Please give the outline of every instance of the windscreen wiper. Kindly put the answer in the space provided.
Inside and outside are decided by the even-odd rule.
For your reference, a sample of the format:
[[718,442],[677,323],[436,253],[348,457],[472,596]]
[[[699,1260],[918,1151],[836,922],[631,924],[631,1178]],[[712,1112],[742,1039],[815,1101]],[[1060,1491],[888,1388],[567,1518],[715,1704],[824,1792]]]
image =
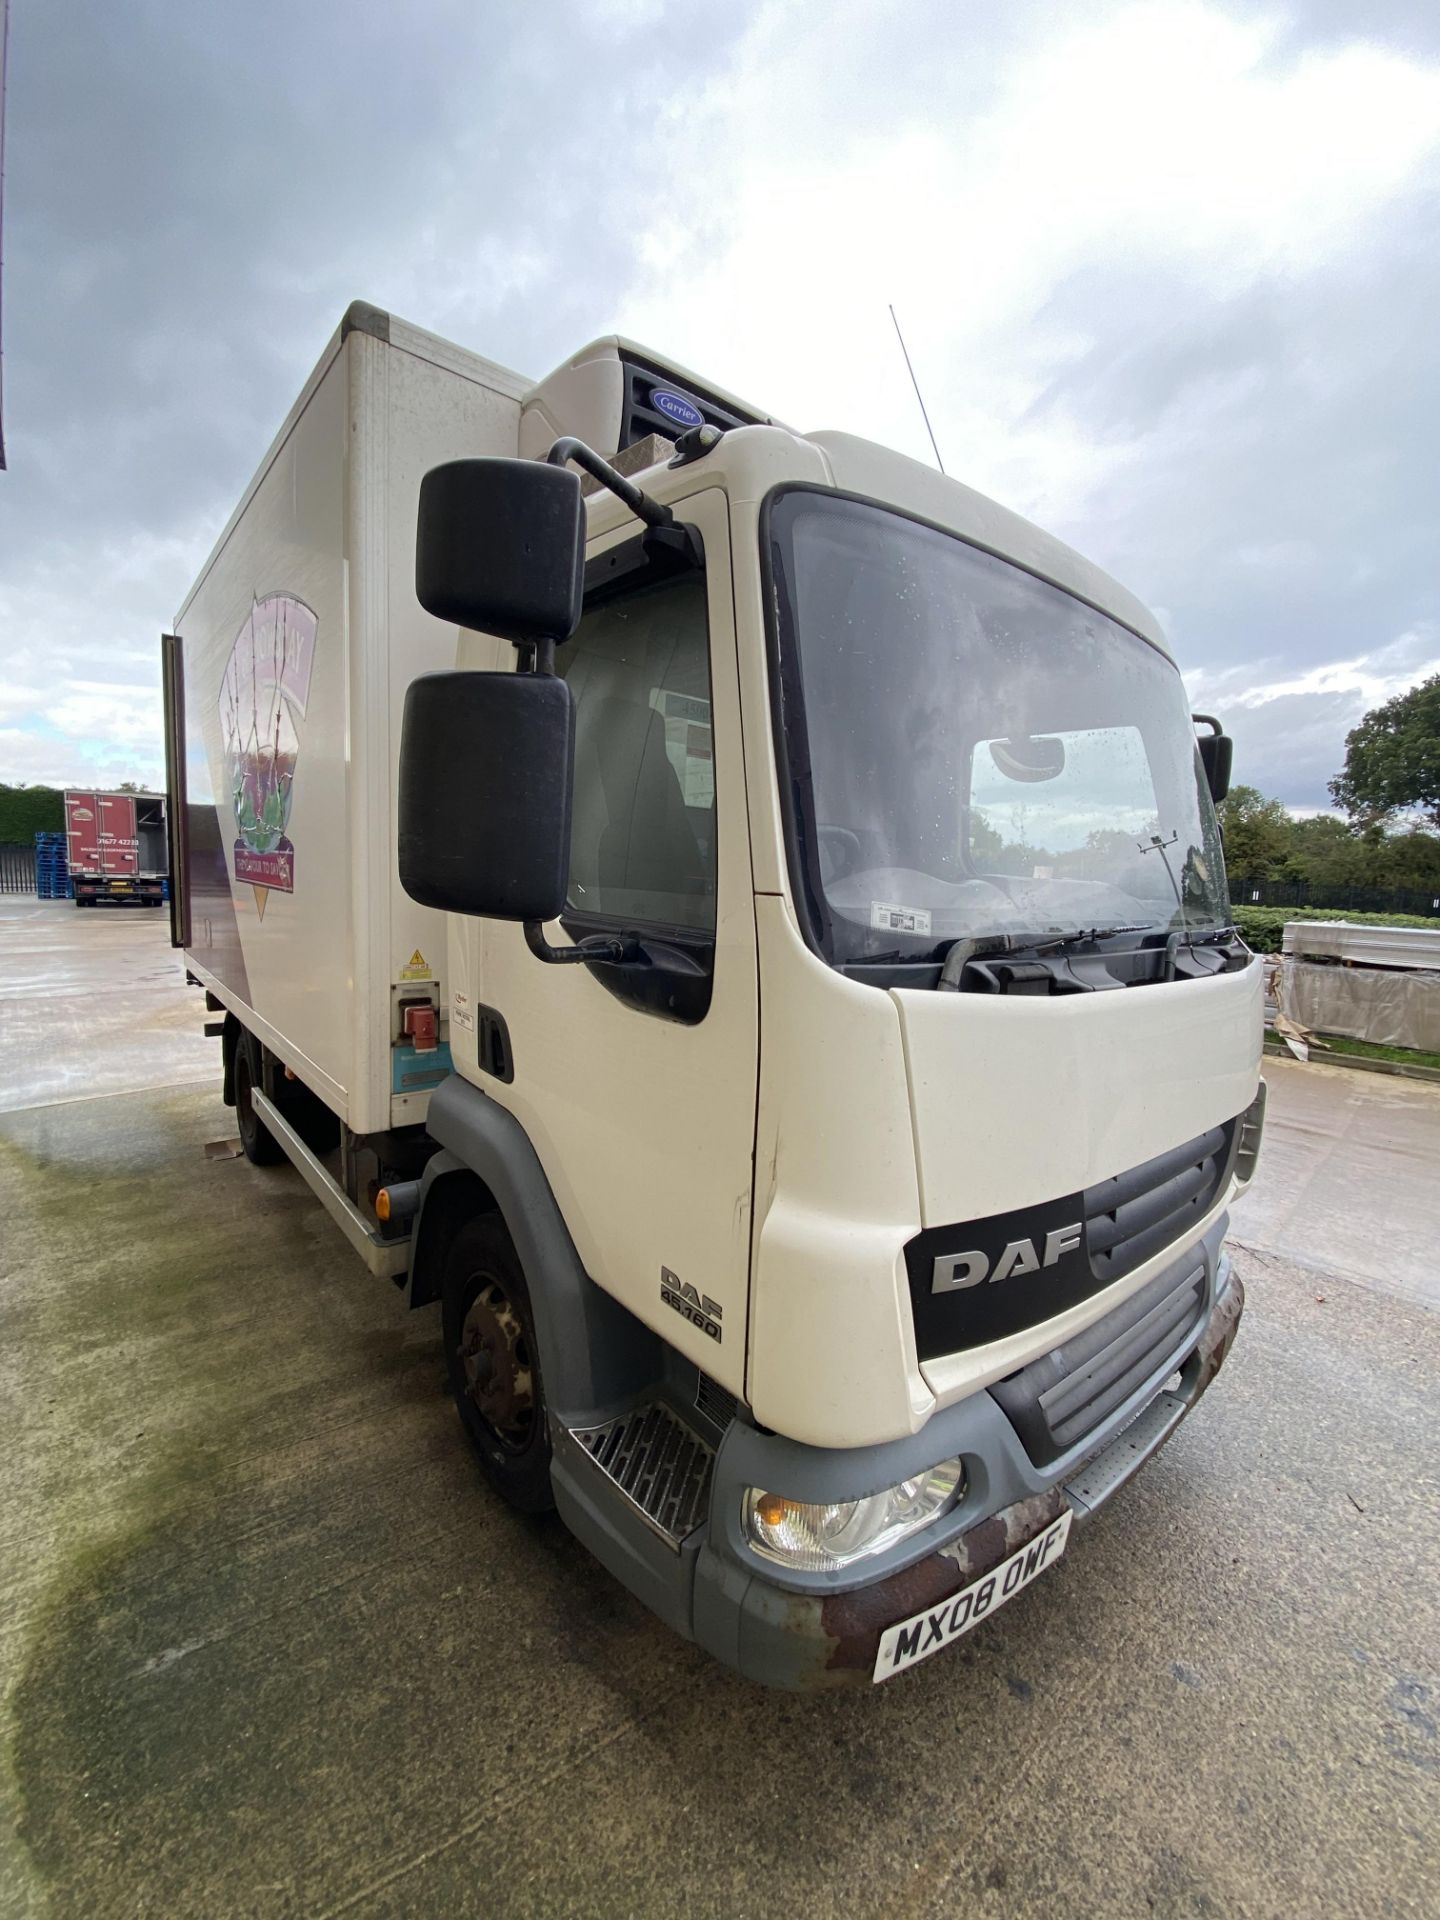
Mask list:
[[957,939],[947,951],[938,985],[940,991],[1035,992],[1102,990],[1124,984],[1109,973],[1100,954],[1075,956],[1074,949],[1127,934],[1152,931],[1153,923],[1073,930],[1069,932],[983,934]]
[[1198,946],[1215,946],[1228,944],[1239,938],[1238,929],[1232,924],[1195,931],[1188,928],[1175,930],[1180,936]]
[[[1187,977],[1204,977],[1229,970],[1237,948],[1244,949],[1234,926],[1209,929],[1196,933],[1187,926],[1173,930],[1166,941],[1164,975],[1167,981],[1183,975]],[[1182,943],[1186,957],[1185,964],[1181,962]]]
[[970,950],[966,957],[983,953],[1037,949],[1047,951],[1090,941],[1099,941],[1129,933],[1151,931],[1153,923],[1131,926],[1100,927],[1063,933],[1052,930],[1043,934],[1028,932],[974,936],[968,940],[956,940],[941,952],[936,946],[918,954],[915,950],[894,948],[877,953],[865,953],[843,963],[842,972],[852,967],[931,966],[958,946],[967,945]]

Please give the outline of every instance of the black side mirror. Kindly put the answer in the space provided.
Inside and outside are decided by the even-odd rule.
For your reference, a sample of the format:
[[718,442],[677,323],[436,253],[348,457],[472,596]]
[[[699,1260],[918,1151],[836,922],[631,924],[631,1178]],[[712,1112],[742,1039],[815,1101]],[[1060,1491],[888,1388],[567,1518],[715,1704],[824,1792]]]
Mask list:
[[551,675],[455,671],[421,676],[410,685],[405,699],[399,773],[398,862],[401,884],[417,903],[454,912],[514,921],[542,922],[557,917],[564,906],[568,879],[574,737],[574,705],[568,683]]
[[503,637],[519,645],[544,640],[563,642],[573,634],[582,612],[585,520],[580,477],[565,468],[515,459],[472,457],[432,468],[421,481],[416,554],[416,594],[424,609],[442,620]]
[[1233,755],[1233,740],[1223,733],[1219,721],[1211,716],[1196,714],[1191,717],[1197,724],[1209,726],[1212,730],[1210,734],[1198,736],[1197,745],[1212,800],[1218,805],[1227,795],[1230,787]]

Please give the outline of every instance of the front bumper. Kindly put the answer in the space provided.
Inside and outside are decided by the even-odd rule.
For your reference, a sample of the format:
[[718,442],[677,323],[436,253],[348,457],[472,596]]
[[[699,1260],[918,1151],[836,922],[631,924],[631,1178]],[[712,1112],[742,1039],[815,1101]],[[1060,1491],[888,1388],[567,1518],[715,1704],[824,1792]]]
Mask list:
[[[692,1631],[699,1643],[746,1676],[766,1684],[806,1691],[869,1683],[884,1629],[949,1599],[1045,1530],[1070,1505],[1078,1521],[1086,1518],[1154,1453],[1210,1386],[1233,1341],[1245,1303],[1242,1284],[1218,1249],[1218,1238],[1209,1266],[1215,1277],[1209,1311],[1189,1351],[1172,1358],[1165,1377],[1181,1375],[1173,1391],[1154,1379],[1073,1451],[1043,1469],[1036,1466],[994,1398],[982,1391],[933,1419],[917,1439],[930,1458],[964,1455],[971,1489],[961,1511],[964,1528],[935,1551],[862,1585],[820,1591],[813,1575],[787,1584],[774,1568],[761,1570],[739,1536],[737,1487],[744,1484],[778,1487],[798,1498],[839,1497],[820,1483],[845,1469],[846,1455],[822,1454],[809,1464],[801,1457],[817,1452],[753,1430],[734,1428],[718,1462],[710,1535],[699,1548],[694,1571]],[[913,1441],[861,1452],[896,1456],[885,1471],[892,1483],[915,1469]],[[876,1477],[867,1460],[867,1483]]]

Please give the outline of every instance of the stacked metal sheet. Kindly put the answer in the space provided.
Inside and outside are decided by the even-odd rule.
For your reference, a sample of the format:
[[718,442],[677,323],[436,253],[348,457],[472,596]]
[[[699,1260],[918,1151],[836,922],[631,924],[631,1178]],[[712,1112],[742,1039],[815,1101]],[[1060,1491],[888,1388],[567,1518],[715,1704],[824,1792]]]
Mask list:
[[1440,929],[1347,924],[1342,922],[1292,922],[1285,927],[1277,998],[1280,1011],[1290,1023],[1313,1033],[1335,1035],[1398,1048],[1440,1053]]
[[1299,921],[1286,924],[1283,934],[1283,953],[1311,959],[1339,960],[1362,966],[1413,969],[1440,969],[1440,927],[1422,928],[1323,921]]

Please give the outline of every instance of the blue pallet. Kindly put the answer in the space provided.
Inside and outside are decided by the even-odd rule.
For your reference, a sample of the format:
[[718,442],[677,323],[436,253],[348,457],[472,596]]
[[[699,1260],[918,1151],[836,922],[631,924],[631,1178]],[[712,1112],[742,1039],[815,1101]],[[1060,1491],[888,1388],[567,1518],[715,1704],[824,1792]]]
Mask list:
[[35,834],[36,862],[36,895],[43,900],[64,900],[73,897],[68,865],[68,837],[64,831],[40,831]]

